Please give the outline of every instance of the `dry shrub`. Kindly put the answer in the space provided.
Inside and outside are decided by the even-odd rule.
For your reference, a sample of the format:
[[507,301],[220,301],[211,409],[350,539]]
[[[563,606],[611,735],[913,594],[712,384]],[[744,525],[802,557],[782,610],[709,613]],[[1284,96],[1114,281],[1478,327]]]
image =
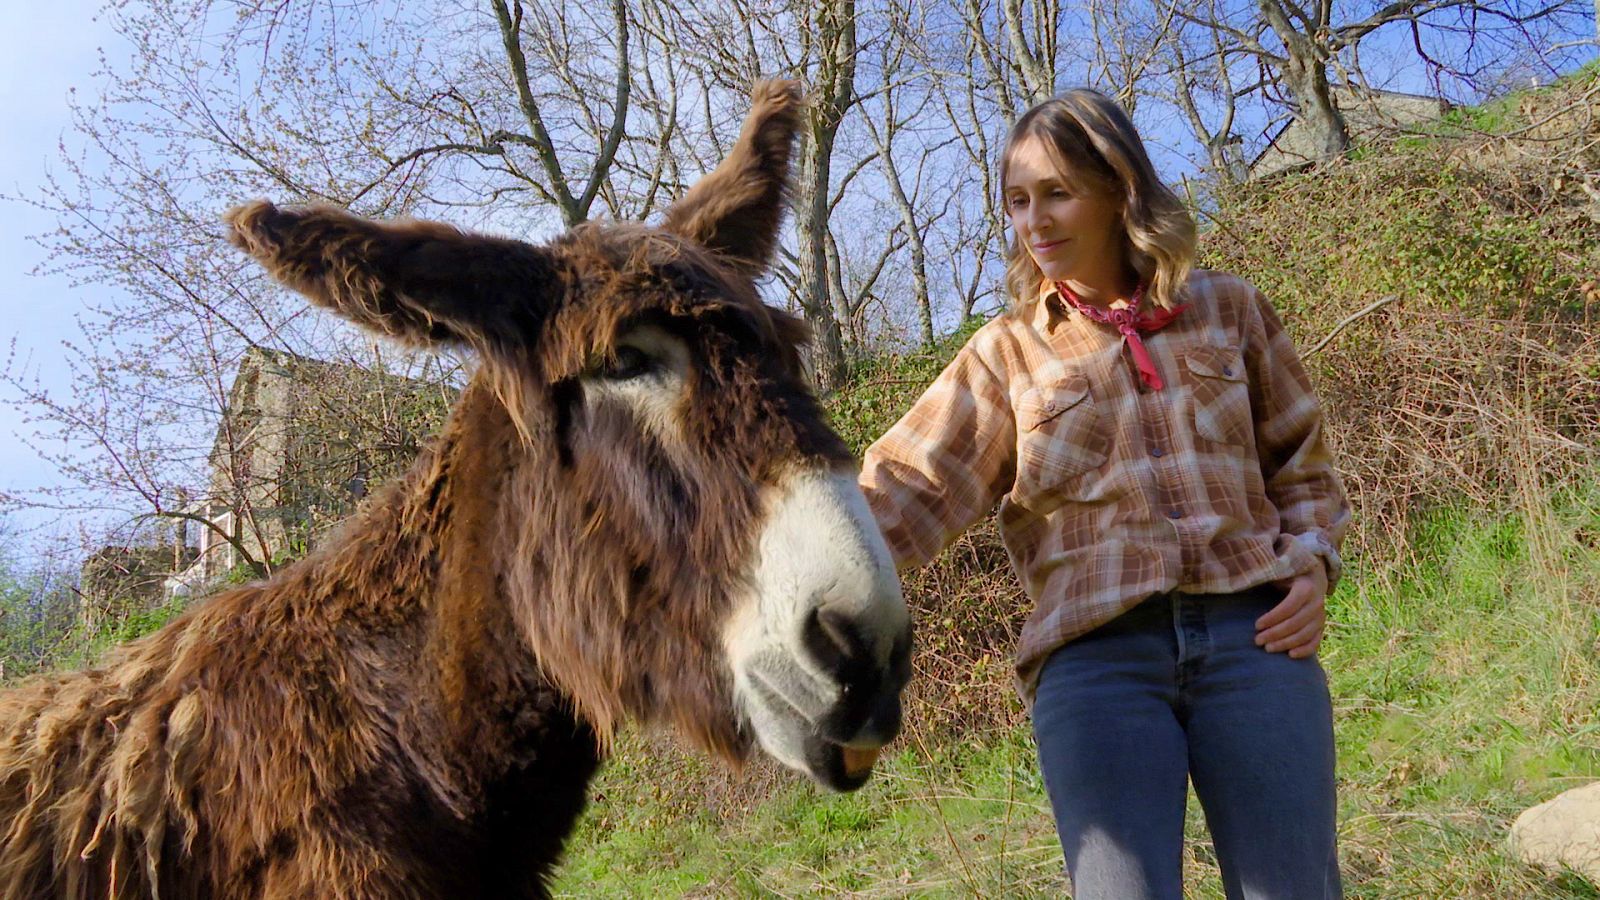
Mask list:
[[[1449,507],[1496,513],[1515,511],[1540,520],[1548,514],[1549,499],[1561,490],[1594,477],[1600,438],[1600,341],[1593,332],[1567,325],[1448,315],[1409,319],[1403,311],[1383,311],[1366,326],[1373,334],[1353,347],[1313,360],[1328,413],[1330,437],[1356,512],[1347,551],[1371,570],[1409,562],[1408,530],[1418,514]],[[1546,529],[1529,527],[1528,535],[1546,534]]]
[[[1324,169],[1250,185],[1212,199],[1202,251],[1204,264],[1245,274],[1273,299],[1297,338],[1327,410],[1330,436],[1357,511],[1347,552],[1370,572],[1389,573],[1410,560],[1408,531],[1420,514],[1445,507],[1498,514],[1514,510],[1538,522],[1548,521],[1550,501],[1565,489],[1594,478],[1600,454],[1600,229],[1585,183],[1566,174],[1583,168],[1595,148],[1600,82],[1588,76],[1536,98],[1512,98],[1479,117],[1494,133],[1459,125],[1451,135],[1404,139]],[[1529,527],[1536,539],[1548,529]]]
[[907,695],[907,729],[918,738],[932,741],[959,734],[970,736],[975,730],[1007,728],[1023,720],[1024,712],[1014,688],[1012,659],[1019,633],[1032,605],[1012,572],[992,516],[963,536],[931,564],[902,576],[906,598],[915,615],[917,651],[914,658],[915,675]]

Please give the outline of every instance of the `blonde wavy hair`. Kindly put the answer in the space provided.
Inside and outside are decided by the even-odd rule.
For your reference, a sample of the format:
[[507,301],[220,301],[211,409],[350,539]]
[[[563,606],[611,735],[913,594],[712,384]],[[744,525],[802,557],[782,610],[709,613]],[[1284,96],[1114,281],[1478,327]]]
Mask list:
[[[1165,309],[1178,305],[1195,256],[1196,222],[1176,194],[1158,179],[1142,142],[1126,112],[1114,101],[1093,89],[1072,89],[1027,110],[1010,130],[999,166],[1002,201],[1014,149],[1027,139],[1036,137],[1054,158],[1073,189],[1121,197],[1120,217],[1127,259],[1150,301]],[[1025,247],[1014,235],[1007,252],[1006,285],[1015,309],[1024,310],[1037,300],[1044,276]]]

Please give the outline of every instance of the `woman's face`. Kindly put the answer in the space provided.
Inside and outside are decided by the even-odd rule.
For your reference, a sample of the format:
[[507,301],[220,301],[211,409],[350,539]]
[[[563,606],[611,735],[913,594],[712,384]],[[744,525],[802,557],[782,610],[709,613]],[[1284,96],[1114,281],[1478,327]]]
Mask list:
[[1029,137],[1012,148],[1003,189],[1006,209],[1018,240],[1025,246],[1046,278],[1052,281],[1069,281],[1087,288],[1090,295],[1121,289],[1126,273],[1119,202],[1107,194],[1087,193],[1073,187],[1078,181],[1059,169],[1054,157],[1047,151],[1039,139]]

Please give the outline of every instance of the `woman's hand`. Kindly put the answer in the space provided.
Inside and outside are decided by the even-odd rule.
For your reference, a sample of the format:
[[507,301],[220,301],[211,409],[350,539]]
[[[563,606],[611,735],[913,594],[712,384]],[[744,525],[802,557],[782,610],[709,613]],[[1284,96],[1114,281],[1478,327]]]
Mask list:
[[1291,658],[1305,658],[1315,654],[1323,637],[1326,623],[1327,576],[1325,568],[1319,564],[1307,573],[1275,584],[1287,588],[1287,594],[1282,601],[1257,620],[1256,644],[1271,652],[1287,652]]

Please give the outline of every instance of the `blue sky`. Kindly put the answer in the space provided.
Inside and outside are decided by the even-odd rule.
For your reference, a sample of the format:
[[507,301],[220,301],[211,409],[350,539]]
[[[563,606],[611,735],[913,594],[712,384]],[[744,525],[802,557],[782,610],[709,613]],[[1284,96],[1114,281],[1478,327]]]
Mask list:
[[[0,30],[0,104],[7,126],[0,130],[0,195],[34,195],[49,170],[59,167],[57,146],[70,129],[68,98],[71,87],[90,90],[100,48],[115,54],[117,37],[95,18],[101,0],[53,0],[8,4],[7,28]],[[0,199],[0,355],[14,338],[18,360],[48,383],[59,383],[63,375],[60,343],[76,334],[74,318],[92,288],[75,289],[66,277],[29,275],[43,260],[43,252],[28,237],[54,227],[53,217],[21,203]],[[34,487],[55,482],[56,473],[20,438],[31,430],[24,424],[22,411],[0,402],[0,490]],[[0,401],[13,399],[8,388],[0,387]]]

